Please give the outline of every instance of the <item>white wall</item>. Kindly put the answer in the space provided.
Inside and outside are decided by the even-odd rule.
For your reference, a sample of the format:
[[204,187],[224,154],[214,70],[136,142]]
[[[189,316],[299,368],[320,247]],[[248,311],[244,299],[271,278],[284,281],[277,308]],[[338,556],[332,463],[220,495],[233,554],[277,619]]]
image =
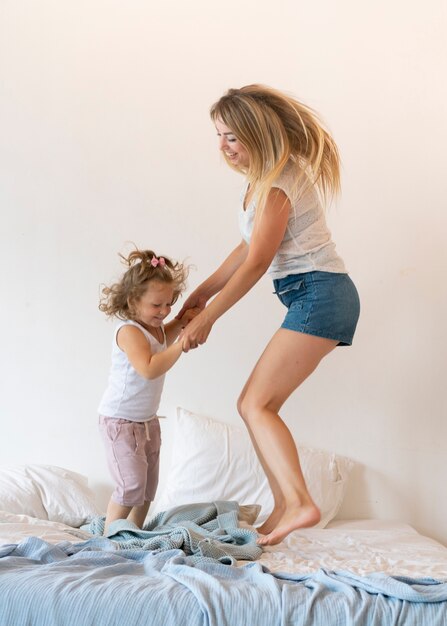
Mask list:
[[[343,157],[343,197],[330,213],[330,226],[362,297],[362,314],[354,347],[338,349],[286,404],[283,414],[299,442],[336,451],[358,461],[341,515],[403,520],[447,544],[445,481],[447,442],[445,378],[446,331],[445,174],[445,12],[442,1],[389,0],[363,4],[354,0],[301,2],[290,0],[215,3],[203,0],[170,3],[106,0],[3,0],[0,6],[0,154],[2,330],[0,463],[55,463],[87,474],[103,502],[111,489],[96,425],[96,408],[107,378],[112,327],[97,310],[100,283],[112,281],[122,271],[116,252],[128,250],[130,241],[194,263],[190,287],[204,279],[238,240],[235,210],[242,180],[221,162],[207,109],[227,88],[258,81],[289,91],[321,112],[337,140]],[[266,278],[216,326],[206,346],[183,357],[167,378],[162,410],[172,417],[178,405],[236,424],[235,399],[254,362],[284,313]],[[172,422],[164,424],[164,474],[168,465]]]

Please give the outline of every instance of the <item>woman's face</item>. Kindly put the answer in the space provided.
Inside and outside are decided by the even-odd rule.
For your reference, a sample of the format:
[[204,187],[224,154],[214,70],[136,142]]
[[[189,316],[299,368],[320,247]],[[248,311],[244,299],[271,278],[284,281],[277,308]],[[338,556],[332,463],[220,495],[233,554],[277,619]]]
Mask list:
[[247,168],[249,165],[249,154],[245,147],[235,136],[231,129],[226,126],[222,121],[216,119],[215,125],[219,142],[219,148],[226,156],[229,161],[236,167]]

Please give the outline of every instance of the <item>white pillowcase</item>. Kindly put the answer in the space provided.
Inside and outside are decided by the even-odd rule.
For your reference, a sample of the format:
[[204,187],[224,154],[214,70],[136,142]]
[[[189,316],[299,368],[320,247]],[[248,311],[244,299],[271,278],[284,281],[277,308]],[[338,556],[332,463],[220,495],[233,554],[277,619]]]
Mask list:
[[[234,500],[242,504],[258,504],[262,507],[257,523],[261,524],[267,517],[273,507],[273,498],[267,481],[244,426],[236,427],[197,415],[179,407],[177,413],[171,465],[165,488],[154,506],[154,511],[159,512],[182,504],[220,500]],[[321,510],[321,520],[316,527],[323,528],[335,517],[343,501],[348,476],[353,464],[352,460],[321,450],[300,446],[298,447],[302,469],[310,493]]]
[[19,465],[17,466],[0,466],[0,509],[10,513],[27,515],[44,520],[60,522],[73,527],[78,527],[101,513],[94,500],[94,495],[88,486],[87,478],[81,474],[59,467],[48,465]]

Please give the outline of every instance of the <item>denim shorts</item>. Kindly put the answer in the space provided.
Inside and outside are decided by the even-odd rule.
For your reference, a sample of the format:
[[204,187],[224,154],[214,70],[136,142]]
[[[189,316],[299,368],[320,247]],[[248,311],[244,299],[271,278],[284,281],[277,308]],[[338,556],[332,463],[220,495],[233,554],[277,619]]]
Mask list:
[[273,281],[275,293],[288,310],[281,327],[287,329],[339,341],[337,345],[351,345],[360,313],[360,304],[357,289],[348,274],[316,271],[306,273],[289,275]]

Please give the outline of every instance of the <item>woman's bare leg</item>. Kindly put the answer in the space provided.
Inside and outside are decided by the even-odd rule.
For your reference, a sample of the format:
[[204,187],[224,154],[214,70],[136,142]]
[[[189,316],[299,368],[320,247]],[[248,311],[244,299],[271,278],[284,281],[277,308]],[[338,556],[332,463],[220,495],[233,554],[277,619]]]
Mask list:
[[[263,524],[256,529],[260,534],[267,534],[271,532],[279,521],[283,514],[285,509],[284,498],[283,493],[280,486],[264,458],[257,444],[256,440],[248,422],[244,422],[258,458],[266,476],[273,496],[274,504],[273,510]],[[251,374],[240,395],[238,402],[238,411],[243,418],[242,410],[247,388],[248,390],[253,374]]]
[[338,342],[281,328],[275,334],[256,365],[244,389],[239,404],[239,410],[248,427],[250,434],[256,443],[255,449],[266,472],[275,500],[275,508],[266,527],[269,533],[257,541],[262,545],[271,545],[281,542],[293,529],[315,525],[320,520],[320,514],[307,489],[302,472],[296,446],[290,432],[278,414],[279,409],[290,395],[315,369],[323,357],[333,350]]

